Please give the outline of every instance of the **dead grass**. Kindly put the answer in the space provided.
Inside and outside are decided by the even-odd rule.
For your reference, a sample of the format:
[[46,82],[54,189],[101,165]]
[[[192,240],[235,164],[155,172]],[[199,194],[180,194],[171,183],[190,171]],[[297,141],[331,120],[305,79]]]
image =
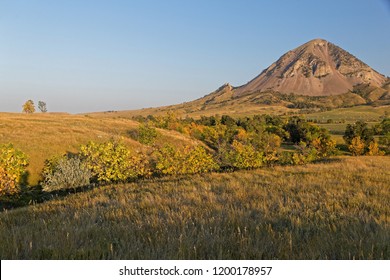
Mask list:
[[[118,118],[97,118],[89,116],[64,114],[22,114],[0,113],[0,144],[7,143],[12,143],[16,147],[28,155],[30,159],[30,164],[28,168],[30,185],[35,185],[40,178],[39,175],[41,171],[45,160],[55,155],[59,155],[68,152],[75,152],[79,149],[80,145],[85,144],[89,141],[104,141],[114,138],[118,139],[123,137],[123,141],[131,148],[137,150],[146,150],[147,148],[138,142],[131,139],[128,134],[129,130],[137,129],[139,123],[128,119]],[[169,131],[159,130],[161,137],[157,138],[158,143],[162,143],[171,142],[177,145],[194,144],[194,140],[177,133],[173,133]]]
[[166,178],[142,181],[137,183],[111,186],[71,195],[41,204],[0,213],[0,259],[7,259],[390,259],[390,253],[390,161],[390,157],[341,157],[322,163],[299,166],[277,167],[223,174],[210,174],[178,178]]

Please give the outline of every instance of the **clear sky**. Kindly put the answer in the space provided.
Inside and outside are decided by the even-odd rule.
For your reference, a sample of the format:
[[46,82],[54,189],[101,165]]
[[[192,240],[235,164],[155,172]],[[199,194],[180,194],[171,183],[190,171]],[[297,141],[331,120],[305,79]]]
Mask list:
[[314,38],[323,38],[345,49],[384,75],[390,76],[390,0],[275,0],[192,0],[166,0],[162,1],[142,0],[69,0],[63,1],[41,0],[0,0],[0,112],[21,112],[22,104],[28,99],[45,101],[49,111],[84,112],[132,109],[180,103],[198,98],[213,91],[226,82],[236,86],[246,83],[286,52]]

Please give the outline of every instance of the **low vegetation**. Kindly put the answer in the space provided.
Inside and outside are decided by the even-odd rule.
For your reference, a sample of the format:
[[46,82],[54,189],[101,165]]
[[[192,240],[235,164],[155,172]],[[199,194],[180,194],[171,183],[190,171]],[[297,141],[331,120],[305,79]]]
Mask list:
[[7,145],[0,145],[0,197],[3,195],[10,195],[18,193],[20,189],[21,184],[26,183],[22,181],[24,181],[26,173],[25,169],[28,164],[28,159],[26,155],[21,151],[15,148],[11,143]]
[[[77,140],[78,146],[46,158],[35,186],[27,185],[28,165],[34,158],[10,144],[0,146],[0,229],[0,258],[116,259],[121,258],[217,259],[221,258],[260,259],[265,258],[304,259],[389,259],[389,202],[388,171],[389,157],[377,157],[389,153],[389,118],[383,118],[381,122],[371,126],[362,121],[347,124],[343,136],[345,143],[345,153],[356,156],[367,155],[372,157],[334,157],[341,152],[328,130],[297,116],[285,118],[269,115],[258,115],[234,118],[228,115],[183,119],[169,113],[164,116],[136,117],[136,121],[107,119],[100,123],[86,116],[82,121],[102,130],[102,123],[106,130],[105,137]],[[29,114],[39,127],[40,121],[53,118],[48,113],[36,119],[35,114]],[[114,124],[118,125],[116,137],[109,137]],[[5,210],[28,205],[26,208]],[[81,121],[80,117],[71,121]]]
[[278,166],[249,171],[239,171],[232,173],[218,173],[145,180],[134,183],[97,188],[40,204],[0,213],[0,259],[7,259],[390,259],[390,207],[389,174],[390,157],[340,157],[327,162],[297,166]]

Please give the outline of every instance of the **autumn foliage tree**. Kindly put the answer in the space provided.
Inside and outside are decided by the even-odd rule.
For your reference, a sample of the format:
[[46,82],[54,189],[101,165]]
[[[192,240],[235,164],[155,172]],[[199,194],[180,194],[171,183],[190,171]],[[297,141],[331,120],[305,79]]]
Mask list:
[[209,172],[218,169],[219,167],[211,154],[210,154],[201,146],[192,147],[188,146],[183,149],[178,149],[171,145],[166,145],[155,152],[156,161],[156,165],[155,167],[157,172],[164,175],[169,175],[192,174]]
[[348,147],[349,151],[353,154],[351,155],[358,156],[363,155],[365,150],[365,142],[359,137],[361,136],[357,136],[353,138],[352,139],[350,144]]
[[0,145],[0,195],[11,194],[17,193],[19,191],[19,187],[22,180],[22,178],[26,171],[25,170],[28,164],[28,159],[26,155],[21,151],[17,149],[11,144]]
[[81,146],[80,154],[87,167],[91,170],[93,175],[97,181],[101,183],[122,182],[140,177],[144,177],[150,174],[149,162],[145,155],[133,153],[121,142],[112,140],[104,143],[96,143],[92,141],[85,145]]
[[35,111],[35,106],[33,101],[31,100],[29,100],[25,102],[22,108],[23,108],[22,110],[23,112],[28,114],[29,113],[34,113]]

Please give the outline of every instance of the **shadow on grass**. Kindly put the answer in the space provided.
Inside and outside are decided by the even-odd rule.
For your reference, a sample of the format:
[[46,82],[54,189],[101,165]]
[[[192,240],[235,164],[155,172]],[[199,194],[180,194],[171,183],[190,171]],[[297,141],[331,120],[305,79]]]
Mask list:
[[43,202],[68,196],[69,195],[88,191],[93,189],[98,186],[95,184],[90,184],[92,185],[82,186],[70,189],[58,190],[48,192],[44,191],[40,185],[29,187],[24,186],[21,188],[21,192],[15,195],[8,195],[0,197],[0,212],[30,205],[38,204]]

